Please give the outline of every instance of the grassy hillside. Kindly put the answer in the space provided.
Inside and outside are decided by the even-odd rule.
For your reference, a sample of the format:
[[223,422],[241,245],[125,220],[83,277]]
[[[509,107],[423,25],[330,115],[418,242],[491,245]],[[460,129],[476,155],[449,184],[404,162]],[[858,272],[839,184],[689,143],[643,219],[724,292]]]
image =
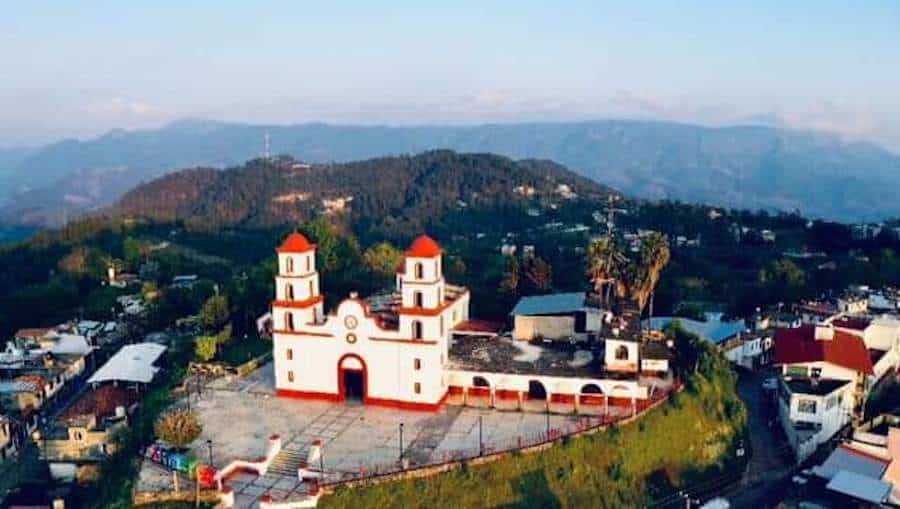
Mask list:
[[669,404],[652,411],[634,423],[614,428],[608,431],[574,439],[538,454],[516,455],[490,464],[468,468],[429,478],[342,490],[321,500],[321,508],[396,507],[452,507],[456,508],[509,507],[595,507],[608,508],[645,506],[653,501],[666,498],[683,486],[691,486],[722,474],[726,470],[734,471],[734,444],[741,438],[746,421],[746,411],[735,392],[735,380],[724,358],[699,344],[701,350],[698,374],[692,376],[686,390],[672,398]]

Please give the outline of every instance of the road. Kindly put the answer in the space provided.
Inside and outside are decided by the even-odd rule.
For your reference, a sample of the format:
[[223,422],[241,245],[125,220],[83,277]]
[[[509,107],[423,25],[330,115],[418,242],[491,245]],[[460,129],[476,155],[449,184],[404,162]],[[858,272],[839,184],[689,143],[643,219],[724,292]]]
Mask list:
[[763,370],[756,372],[741,371],[737,387],[738,393],[747,407],[749,421],[748,423],[752,452],[748,466],[740,485],[729,498],[734,507],[760,509],[774,507],[778,504],[786,488],[785,481],[790,475],[794,466],[789,446],[778,428],[776,410],[761,389],[762,380],[772,375],[768,371]]

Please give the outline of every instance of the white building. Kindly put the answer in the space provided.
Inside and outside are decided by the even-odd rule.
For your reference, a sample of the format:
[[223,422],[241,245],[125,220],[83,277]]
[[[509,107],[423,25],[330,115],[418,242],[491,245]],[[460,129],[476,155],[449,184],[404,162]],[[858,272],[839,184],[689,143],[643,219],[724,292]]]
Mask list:
[[469,293],[465,288],[450,285],[445,282],[442,271],[442,249],[435,241],[424,235],[417,238],[406,252],[402,271],[396,275],[397,295],[380,300],[359,298],[354,294],[344,300],[329,314],[325,315],[315,263],[315,246],[299,233],[294,233],[277,249],[279,271],[276,277],[276,298],[272,306],[276,390],[282,396],[340,401],[350,398],[359,398],[365,403],[413,409],[436,409],[448,394],[442,371],[448,359],[450,332],[454,326],[468,319]]
[[656,391],[671,386],[666,347],[646,352],[644,370],[653,376],[651,382],[641,376],[640,343],[631,338],[607,339],[607,359],[599,359],[586,350],[573,353],[496,336],[497,327],[485,327],[481,321],[469,319],[469,291],[445,282],[442,271],[442,247],[423,234],[407,250],[392,293],[362,298],[353,293],[326,314],[316,269],[315,246],[299,233],[292,233],[278,249],[278,268],[275,299],[272,304],[273,344],[276,389],[278,396],[331,401],[357,400],[363,403],[415,410],[436,410],[444,403],[558,413],[597,413],[616,406],[633,412],[644,407]]

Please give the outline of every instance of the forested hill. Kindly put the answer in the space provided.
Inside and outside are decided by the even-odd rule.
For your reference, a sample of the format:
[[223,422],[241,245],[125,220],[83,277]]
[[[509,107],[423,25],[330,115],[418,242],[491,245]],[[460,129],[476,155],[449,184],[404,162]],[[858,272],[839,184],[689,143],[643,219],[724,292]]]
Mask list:
[[299,224],[323,213],[348,219],[358,231],[377,230],[388,236],[402,235],[441,222],[450,211],[470,214],[512,210],[521,215],[533,206],[552,207],[574,200],[600,201],[613,190],[580,176],[553,162],[538,160],[515,161],[505,157],[487,154],[461,154],[450,151],[431,151],[413,156],[385,157],[356,162],[324,165],[305,165],[288,158],[272,160],[254,159],[242,166],[222,171],[206,168],[190,169],[167,175],[130,191],[112,209],[113,214],[164,221],[183,221],[196,227],[213,228],[238,225],[263,226]]
[[180,168],[203,166],[225,168],[261,155],[264,136],[270,135],[273,152],[316,163],[343,162],[438,149],[499,154],[517,159],[536,158],[554,160],[581,174],[637,198],[670,199],[746,209],[799,210],[803,215],[844,221],[877,220],[900,215],[900,204],[893,190],[900,186],[900,156],[872,144],[845,141],[836,135],[757,126],[707,127],[677,123],[615,120],[583,122],[496,124],[461,126],[364,126],[319,124],[263,125],[192,121],[177,122],[158,129],[113,132],[91,140],[61,142],[23,152],[0,153],[0,223],[52,225],[111,204],[134,186]]

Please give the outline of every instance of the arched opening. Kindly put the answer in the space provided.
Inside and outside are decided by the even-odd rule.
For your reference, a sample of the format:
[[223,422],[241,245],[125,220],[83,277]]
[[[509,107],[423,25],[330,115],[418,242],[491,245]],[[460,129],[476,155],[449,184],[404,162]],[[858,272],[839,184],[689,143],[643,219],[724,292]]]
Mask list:
[[294,296],[293,285],[291,284],[286,284],[285,290],[286,298],[289,302],[294,300]]
[[615,353],[615,360],[629,360],[629,352],[627,346],[621,345],[616,348]]
[[293,257],[287,257],[286,260],[286,272],[289,274],[293,273],[294,269],[294,264]]
[[309,292],[308,294],[311,299],[315,294],[314,289],[314,283],[311,279],[309,282]]
[[423,304],[423,296],[422,292],[418,291],[417,291],[415,292],[414,293],[414,307],[420,308],[424,307]]
[[546,400],[547,396],[546,390],[543,384],[539,381],[535,380],[530,380],[528,388],[528,399]]
[[595,384],[586,384],[580,389],[581,394],[602,394],[603,392],[599,386]]
[[367,370],[364,361],[359,357],[353,354],[347,354],[339,360],[338,365],[339,389],[341,400],[351,402],[360,403],[364,403],[367,393]]
[[285,313],[285,321],[286,329],[289,331],[293,331],[295,330],[294,325],[293,314],[289,312]]
[[418,280],[424,279],[424,268],[422,263],[418,262],[415,266],[415,275],[416,279],[420,279]]
[[412,339],[423,339],[423,327],[422,322],[416,320],[412,322]]
[[312,255],[307,255],[306,258],[306,271],[309,272],[311,271],[311,265]]
[[488,383],[487,379],[482,376],[474,376],[472,380],[472,383],[474,387],[484,387],[489,388],[490,386],[489,381]]

